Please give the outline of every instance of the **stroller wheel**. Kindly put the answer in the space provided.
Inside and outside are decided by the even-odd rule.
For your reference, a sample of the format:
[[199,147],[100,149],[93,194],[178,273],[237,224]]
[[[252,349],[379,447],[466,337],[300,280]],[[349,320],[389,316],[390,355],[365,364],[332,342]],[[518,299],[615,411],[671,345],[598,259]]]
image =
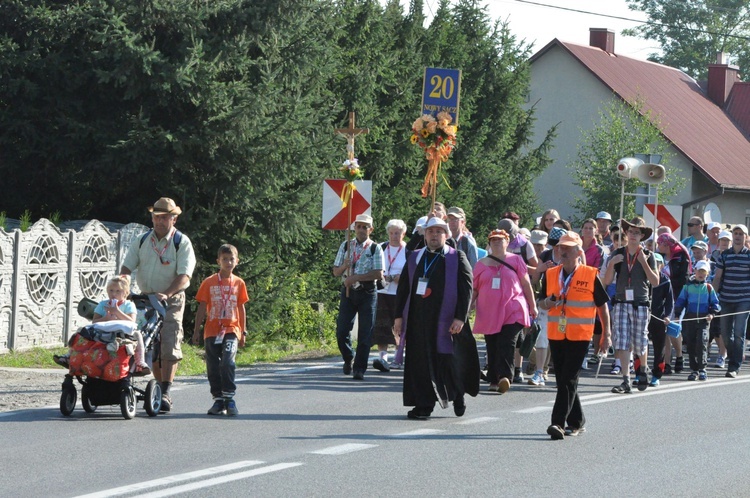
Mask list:
[[97,410],[97,405],[92,405],[90,398],[90,388],[88,384],[84,384],[81,390],[81,399],[83,408],[86,413],[93,413]]
[[148,384],[145,391],[144,402],[144,407],[148,415],[151,417],[157,416],[161,408],[162,391],[161,386],[157,380],[151,379]]
[[74,410],[76,404],[77,398],[77,391],[75,387],[71,384],[70,386],[63,387],[63,388],[60,400],[60,411],[64,416],[68,416],[72,414]]
[[125,419],[131,419],[135,416],[136,408],[136,398],[133,389],[129,387],[125,389],[121,392],[120,401],[121,413]]

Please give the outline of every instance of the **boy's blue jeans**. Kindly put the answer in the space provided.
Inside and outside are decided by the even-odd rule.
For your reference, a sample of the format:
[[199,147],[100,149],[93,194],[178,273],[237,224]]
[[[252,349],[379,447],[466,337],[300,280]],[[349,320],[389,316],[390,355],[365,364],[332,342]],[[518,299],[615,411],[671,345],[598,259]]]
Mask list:
[[211,393],[214,398],[232,398],[236,392],[235,377],[235,360],[238,347],[238,340],[236,335],[232,333],[225,335],[222,343],[218,344],[215,343],[215,337],[208,337],[205,342],[207,373]]

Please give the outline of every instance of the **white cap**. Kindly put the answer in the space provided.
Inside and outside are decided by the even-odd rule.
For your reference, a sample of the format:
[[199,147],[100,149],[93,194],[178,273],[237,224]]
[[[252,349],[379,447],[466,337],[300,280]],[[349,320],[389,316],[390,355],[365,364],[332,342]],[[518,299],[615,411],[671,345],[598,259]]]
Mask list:
[[726,238],[731,240],[732,239],[732,235],[730,231],[726,230],[721,230],[718,237],[720,239]]
[[701,260],[696,263],[694,267],[694,272],[696,272],[700,270],[702,270],[706,271],[710,273],[710,266],[709,262],[705,260]]
[[428,218],[427,216],[421,216],[423,217],[419,218],[415,225],[415,228],[413,229],[413,233],[417,232],[419,228],[424,227],[424,226],[427,222]]
[[746,225],[742,224],[738,224],[738,225],[733,226],[732,231],[739,229],[743,231],[745,235],[748,235],[748,229]]
[[717,222],[709,222],[707,225],[707,231],[709,231],[715,228],[721,228],[721,224]]
[[431,217],[425,226],[425,230],[433,227],[437,227],[442,228],[448,237],[451,237],[451,232],[449,226],[445,221],[438,217]]

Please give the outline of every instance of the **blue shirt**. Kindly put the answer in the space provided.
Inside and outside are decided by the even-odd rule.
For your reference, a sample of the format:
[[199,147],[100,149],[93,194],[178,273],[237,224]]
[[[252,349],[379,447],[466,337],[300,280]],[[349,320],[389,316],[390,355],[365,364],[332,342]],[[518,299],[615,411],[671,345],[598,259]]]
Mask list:
[[[138,313],[135,304],[131,301],[125,300],[122,304],[118,306],[119,310],[128,315]],[[105,308],[109,304],[109,300],[103,300],[95,307],[94,313],[104,317],[107,314]]]
[[716,270],[722,270],[721,290],[720,288],[719,296],[722,302],[731,303],[738,303],[750,301],[750,252],[747,248],[743,247],[737,254],[732,247],[722,252],[716,264]]

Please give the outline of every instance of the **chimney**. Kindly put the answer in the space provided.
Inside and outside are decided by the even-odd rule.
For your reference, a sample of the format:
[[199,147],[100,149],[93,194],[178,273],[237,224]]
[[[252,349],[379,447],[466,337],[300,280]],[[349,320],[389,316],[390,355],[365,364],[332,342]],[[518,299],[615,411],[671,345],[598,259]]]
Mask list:
[[615,35],[614,31],[604,28],[590,28],[590,46],[599,48],[611,54],[614,54],[614,49]]
[[728,65],[728,55],[722,52],[717,52],[717,63],[708,65],[708,76],[707,89],[708,97],[719,107],[723,109],[734,83],[739,81],[739,67]]

